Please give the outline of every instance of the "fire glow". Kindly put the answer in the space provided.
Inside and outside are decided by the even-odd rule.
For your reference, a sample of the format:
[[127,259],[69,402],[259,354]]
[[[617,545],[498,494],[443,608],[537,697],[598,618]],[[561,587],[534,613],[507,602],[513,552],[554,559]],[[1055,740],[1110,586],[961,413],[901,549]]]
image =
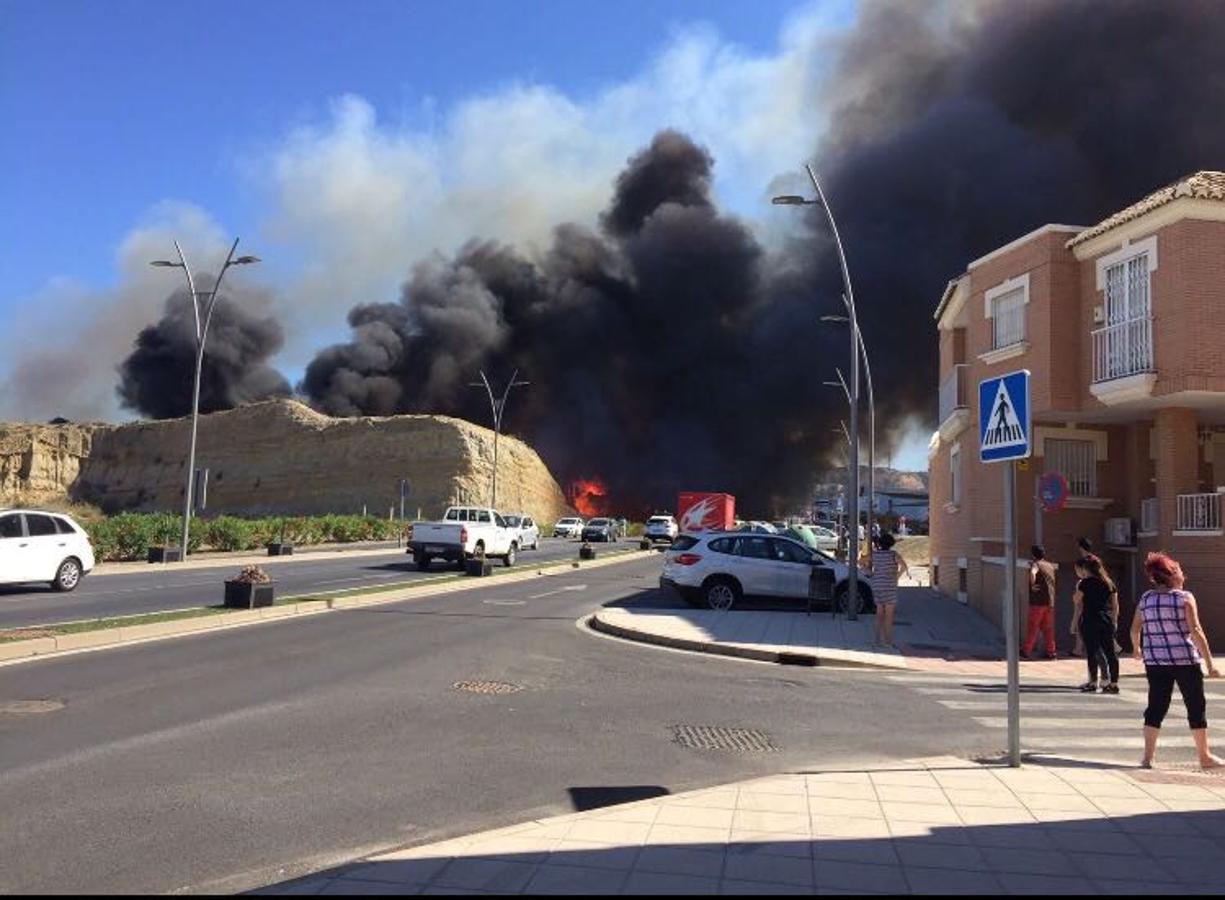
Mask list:
[[604,515],[607,510],[608,498],[608,490],[604,482],[598,478],[581,478],[575,480],[571,485],[571,501],[576,510],[586,518]]

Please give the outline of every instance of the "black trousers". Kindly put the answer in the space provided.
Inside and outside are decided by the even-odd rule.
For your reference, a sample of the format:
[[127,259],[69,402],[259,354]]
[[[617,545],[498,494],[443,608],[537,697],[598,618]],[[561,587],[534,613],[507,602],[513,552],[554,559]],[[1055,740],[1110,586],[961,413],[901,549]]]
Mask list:
[[1186,706],[1188,722],[1191,729],[1203,729],[1207,727],[1203,672],[1199,664],[1189,665],[1146,665],[1146,673],[1149,685],[1148,704],[1144,717],[1145,726],[1160,728],[1171,703],[1174,685],[1177,684]]
[[1108,674],[1110,683],[1117,683],[1119,676],[1119,660],[1115,651],[1114,630],[1110,624],[1087,620],[1082,620],[1080,628],[1085,650],[1090,683],[1098,680],[1099,667],[1103,678]]

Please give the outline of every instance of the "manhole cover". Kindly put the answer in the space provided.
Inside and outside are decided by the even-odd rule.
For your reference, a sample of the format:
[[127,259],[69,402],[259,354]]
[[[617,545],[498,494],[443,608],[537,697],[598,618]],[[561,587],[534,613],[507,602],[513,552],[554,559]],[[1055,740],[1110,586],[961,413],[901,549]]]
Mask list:
[[64,701],[53,699],[43,699],[41,700],[28,700],[0,701],[0,714],[21,715],[53,712],[65,707]]
[[774,752],[778,749],[772,743],[771,737],[766,732],[745,729],[699,725],[673,725],[672,729],[674,736],[674,742],[689,749],[712,750],[739,752]]
[[522,690],[522,686],[506,682],[482,680],[473,680],[471,681],[462,681],[454,683],[453,688],[461,691],[478,694],[508,694]]

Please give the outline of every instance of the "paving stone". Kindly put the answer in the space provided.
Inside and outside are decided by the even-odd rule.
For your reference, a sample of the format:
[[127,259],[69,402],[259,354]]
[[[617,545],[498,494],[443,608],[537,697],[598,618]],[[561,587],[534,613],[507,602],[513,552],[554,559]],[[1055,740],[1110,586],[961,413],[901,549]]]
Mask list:
[[943,869],[917,868],[907,868],[903,871],[911,893],[916,894],[947,895],[968,895],[989,896],[998,895],[1001,891],[1001,886],[994,875],[985,871],[963,871]]
[[813,885],[813,865],[810,859],[779,856],[771,856],[733,852],[730,849],[724,861],[724,878],[736,880],[809,886]]
[[891,866],[882,866],[832,860],[817,862],[815,866],[815,879],[818,890],[824,888],[861,890],[894,894],[908,892],[908,885],[899,867]]
[[670,846],[649,846],[642,849],[634,865],[635,872],[650,872],[666,874],[683,875],[718,879],[722,871],[724,852],[721,848],[718,852]]
[[622,893],[632,895],[713,895],[719,893],[719,880],[715,878],[704,878],[687,875],[639,871],[634,871],[629,877],[624,886]]
[[539,867],[532,876],[524,892],[532,894],[618,894],[627,879],[628,872],[599,868],[592,868],[544,864]]

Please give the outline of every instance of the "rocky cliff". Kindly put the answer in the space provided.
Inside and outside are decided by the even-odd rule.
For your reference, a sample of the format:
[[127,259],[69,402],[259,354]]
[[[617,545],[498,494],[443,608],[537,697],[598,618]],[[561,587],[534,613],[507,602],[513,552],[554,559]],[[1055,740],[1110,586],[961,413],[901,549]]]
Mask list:
[[[226,513],[235,515],[355,513],[382,515],[399,506],[399,480],[408,478],[407,515],[437,516],[449,503],[487,503],[493,455],[493,432],[462,420],[435,415],[332,419],[294,401],[274,400],[200,417],[196,467],[209,469],[206,515]],[[0,456],[0,482],[10,503],[10,493],[63,495],[99,505],[105,510],[177,510],[182,504],[190,418],[115,426],[95,425],[0,426],[0,450],[8,433],[16,452]],[[523,510],[545,522],[569,512],[565,496],[537,454],[521,441],[504,435],[499,440],[498,507],[506,512]]]

